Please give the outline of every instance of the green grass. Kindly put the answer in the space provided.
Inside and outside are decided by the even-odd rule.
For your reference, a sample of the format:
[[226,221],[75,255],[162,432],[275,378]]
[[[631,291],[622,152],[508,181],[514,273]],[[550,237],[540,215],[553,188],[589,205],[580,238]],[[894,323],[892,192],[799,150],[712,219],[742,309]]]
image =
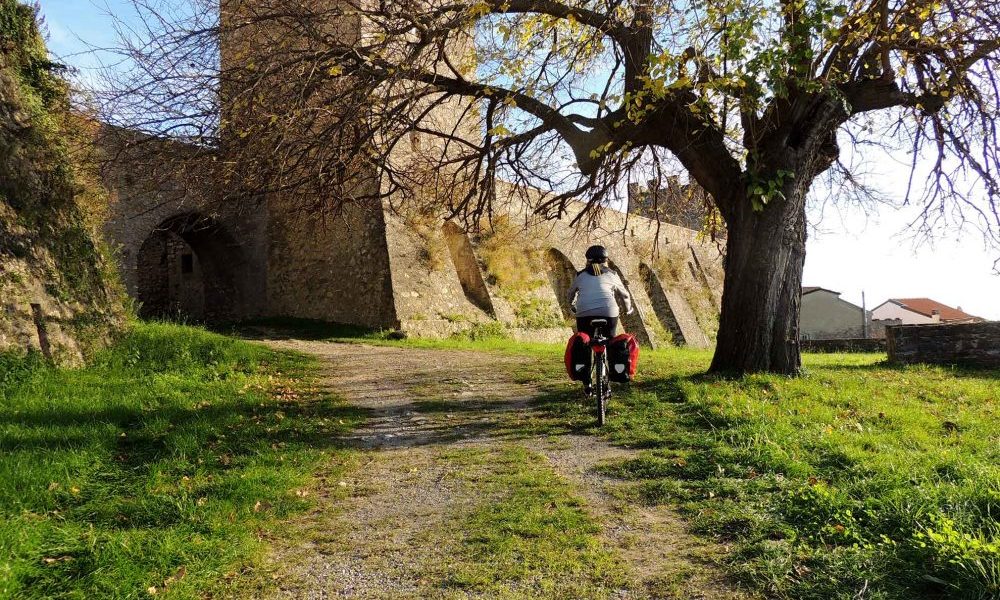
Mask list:
[[345,343],[355,343],[425,349],[491,351],[513,354],[530,354],[538,356],[549,356],[555,347],[548,343],[514,341],[509,335],[509,331],[503,324],[495,322],[473,325],[469,330],[444,339],[426,337],[402,338],[397,331],[368,329],[363,327],[303,319],[287,318],[270,318],[234,324],[220,330],[224,333],[233,333],[252,337],[266,331],[303,340],[318,340]]
[[307,493],[319,461],[348,468],[353,456],[333,440],[362,417],[336,400],[309,389],[310,361],[188,327],[140,323],[116,346],[100,354],[88,368],[73,371],[50,368],[35,357],[0,359],[0,598],[137,598],[150,596],[174,598],[202,597],[206,594],[245,596],[247,586],[267,586],[262,566],[266,545],[262,540],[283,519],[307,509],[313,496]]
[[797,378],[762,375],[731,379],[704,376],[711,352],[674,349],[642,353],[639,380],[628,389],[619,388],[611,404],[610,426],[596,430],[591,407],[579,401],[578,392],[562,379],[560,346],[516,343],[506,339],[393,340],[371,331],[357,338],[334,330],[325,333],[331,338],[410,347],[496,351],[526,356],[511,378],[542,385],[548,392],[538,401],[549,417],[534,420],[535,433],[590,432],[639,451],[635,458],[605,467],[607,472],[631,483],[632,501],[678,506],[696,531],[730,546],[729,571],[745,584],[771,598],[964,599],[1000,598],[1000,372],[925,366],[892,367],[879,354],[806,354],[806,374]]
[[452,564],[444,585],[492,598],[515,598],[534,597],[559,598],[608,597],[625,582],[625,568],[600,539],[600,524],[586,511],[568,483],[556,475],[540,456],[521,447],[509,446],[499,450],[463,449],[450,452],[445,457],[453,466],[461,468],[461,476],[484,500],[468,515],[455,524],[461,542],[459,554],[462,559]]
[[729,380],[704,376],[711,352],[674,349],[642,353],[640,380],[614,397],[609,426],[598,432],[589,406],[578,401],[575,389],[562,382],[559,346],[515,343],[507,339],[393,340],[369,332],[364,341],[413,347],[496,351],[526,355],[526,360],[511,377],[544,385],[549,392],[539,401],[550,417],[536,421],[537,433],[591,432],[640,451],[635,459],[606,467],[608,472],[633,483],[630,497],[636,502],[675,505],[687,516],[696,531],[732,546],[729,569],[744,583],[773,598],[820,599],[1000,598],[1000,419],[1000,373],[923,366],[891,367],[877,354],[806,354],[806,375],[796,378],[761,375]]
[[[1000,399],[1000,373],[919,366],[892,368],[878,355],[806,355],[807,374],[798,378],[758,375],[733,380],[702,376],[710,356],[704,352],[671,351],[646,353],[641,362],[642,380],[612,399],[610,425],[600,432],[616,443],[640,450],[636,458],[608,466],[605,472],[635,483],[630,495],[635,502],[679,506],[696,531],[732,546],[729,569],[743,582],[772,598],[817,599],[862,597],[876,599],[957,598],[1000,598],[1000,425],[997,412]],[[590,428],[594,418],[565,392],[555,390],[543,401],[547,409],[570,427]]]

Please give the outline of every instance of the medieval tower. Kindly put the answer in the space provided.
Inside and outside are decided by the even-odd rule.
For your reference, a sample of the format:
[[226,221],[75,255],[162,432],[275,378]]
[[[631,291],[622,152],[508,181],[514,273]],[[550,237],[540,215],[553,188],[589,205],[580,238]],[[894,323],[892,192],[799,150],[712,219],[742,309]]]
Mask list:
[[[543,221],[518,202],[497,202],[507,211],[474,236],[442,217],[413,220],[385,201],[349,203],[335,213],[303,208],[321,205],[325,199],[272,193],[252,205],[222,201],[215,188],[193,189],[188,181],[144,177],[125,167],[109,169],[108,184],[116,192],[105,234],[116,247],[125,286],[139,302],[142,316],[181,315],[197,320],[233,321],[265,317],[292,317],[404,331],[413,335],[447,335],[463,329],[493,324],[524,335],[564,337],[573,319],[563,299],[588,245],[600,242],[610,248],[613,264],[636,299],[637,311],[623,323],[647,344],[672,342],[704,347],[713,333],[721,286],[720,250],[693,230],[611,210],[604,211],[600,223],[585,230],[563,221]],[[267,62],[261,50],[287,38],[284,31],[268,31],[271,40],[248,39],[239,27],[226,27],[241,16],[251,0],[223,0],[222,9],[221,61]],[[250,107],[226,96],[226,81],[222,81],[222,127],[238,130],[241,121],[279,113],[282,81],[276,80]],[[360,23],[347,20],[332,26],[335,34],[349,40],[361,35]],[[442,107],[432,117],[441,121],[457,119],[458,107]],[[358,187],[378,185],[376,174],[358,173]],[[113,144],[128,147],[130,137],[121,134]],[[330,90],[330,104],[336,106],[337,90]],[[128,157],[128,151],[116,148],[116,155]]]

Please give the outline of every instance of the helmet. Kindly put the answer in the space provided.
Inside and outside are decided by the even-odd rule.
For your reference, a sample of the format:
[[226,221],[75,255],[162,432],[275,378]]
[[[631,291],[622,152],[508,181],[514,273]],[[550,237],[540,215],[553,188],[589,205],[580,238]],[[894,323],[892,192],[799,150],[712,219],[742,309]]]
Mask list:
[[589,262],[605,263],[609,257],[607,250],[603,245],[594,245],[587,249],[585,256]]

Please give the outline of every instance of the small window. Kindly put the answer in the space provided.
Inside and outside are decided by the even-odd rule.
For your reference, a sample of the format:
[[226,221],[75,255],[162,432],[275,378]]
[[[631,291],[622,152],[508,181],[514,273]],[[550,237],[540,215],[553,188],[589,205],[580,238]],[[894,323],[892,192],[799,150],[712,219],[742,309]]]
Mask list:
[[188,253],[186,253],[181,255],[181,270],[182,274],[192,274],[194,270],[193,255]]

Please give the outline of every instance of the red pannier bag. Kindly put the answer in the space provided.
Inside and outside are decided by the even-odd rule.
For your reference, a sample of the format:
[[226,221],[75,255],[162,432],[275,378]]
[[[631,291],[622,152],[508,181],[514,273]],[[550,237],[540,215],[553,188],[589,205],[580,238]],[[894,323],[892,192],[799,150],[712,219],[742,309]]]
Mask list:
[[635,337],[627,332],[615,337],[608,346],[607,353],[609,366],[608,375],[611,381],[622,383],[630,382],[634,377],[637,370],[639,355],[639,347]]
[[571,380],[578,381],[586,381],[590,379],[591,361],[590,337],[585,333],[581,332],[573,335],[568,342],[565,353],[565,364],[567,373]]

